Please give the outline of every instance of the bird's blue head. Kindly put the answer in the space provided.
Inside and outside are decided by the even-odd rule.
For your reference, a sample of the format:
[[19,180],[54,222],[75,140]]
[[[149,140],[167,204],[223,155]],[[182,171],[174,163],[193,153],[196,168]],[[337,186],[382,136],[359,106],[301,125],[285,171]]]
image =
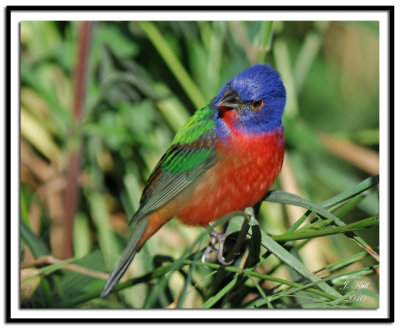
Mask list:
[[282,125],[281,121],[286,101],[286,93],[285,88],[281,80],[279,73],[269,66],[261,64],[257,64],[245,70],[233,79],[227,82],[214,99],[212,104],[217,111],[215,118],[217,121],[217,126],[223,135],[229,134],[232,129],[248,133],[258,134],[267,132],[279,127]]

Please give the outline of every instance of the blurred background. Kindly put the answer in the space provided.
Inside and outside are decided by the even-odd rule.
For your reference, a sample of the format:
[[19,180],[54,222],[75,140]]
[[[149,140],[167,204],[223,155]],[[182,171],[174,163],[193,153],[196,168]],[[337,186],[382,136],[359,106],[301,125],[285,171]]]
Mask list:
[[[137,209],[144,183],[176,133],[196,109],[215,96],[226,81],[254,63],[269,63],[281,73],[288,95],[284,119],[286,139],[286,154],[281,176],[273,188],[297,194],[308,200],[319,203],[355,185],[364,179],[379,172],[379,65],[379,26],[377,22],[207,22],[34,22],[21,22],[21,256],[22,278],[21,307],[168,307],[185,285],[185,276],[177,271],[156,282],[149,279],[104,300],[92,296],[85,299],[79,297],[101,289],[107,274],[118,259],[129,237],[128,218]],[[204,229],[187,227],[172,220],[147,242],[127,273],[127,277],[137,277],[157,269],[157,254],[179,258],[186,247],[192,246]],[[299,250],[299,257],[310,271],[315,271],[361,250],[342,234],[312,239]],[[269,234],[282,234],[305,212],[301,208],[263,202],[259,216],[261,228]],[[347,223],[378,214],[378,192],[374,189],[364,195],[342,219]],[[204,300],[200,287],[190,287],[180,307],[200,307]],[[377,227],[358,233],[374,248],[379,245]],[[197,269],[193,277],[205,277],[204,285],[209,285],[213,277],[204,269]],[[292,274],[283,266],[272,273],[277,276],[290,279]],[[351,263],[350,270],[371,264],[371,258]],[[371,291],[378,292],[377,277],[367,277]],[[377,307],[376,298],[370,298],[363,307]],[[262,265],[268,269],[275,265],[272,261]]]

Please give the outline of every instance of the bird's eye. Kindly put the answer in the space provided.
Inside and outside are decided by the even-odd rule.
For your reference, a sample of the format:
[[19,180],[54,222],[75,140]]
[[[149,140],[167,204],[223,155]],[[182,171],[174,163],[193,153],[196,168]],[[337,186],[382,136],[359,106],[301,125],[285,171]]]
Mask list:
[[253,110],[257,110],[261,109],[264,103],[264,99],[262,99],[260,100],[254,101],[251,105],[251,107]]

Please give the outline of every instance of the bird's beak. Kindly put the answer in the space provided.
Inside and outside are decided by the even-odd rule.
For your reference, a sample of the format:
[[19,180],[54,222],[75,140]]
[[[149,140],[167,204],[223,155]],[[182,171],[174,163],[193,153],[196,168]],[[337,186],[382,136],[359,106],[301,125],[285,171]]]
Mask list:
[[226,108],[237,109],[239,105],[238,102],[238,94],[237,92],[232,90],[228,90],[225,94],[220,100],[217,105],[219,109],[220,108]]

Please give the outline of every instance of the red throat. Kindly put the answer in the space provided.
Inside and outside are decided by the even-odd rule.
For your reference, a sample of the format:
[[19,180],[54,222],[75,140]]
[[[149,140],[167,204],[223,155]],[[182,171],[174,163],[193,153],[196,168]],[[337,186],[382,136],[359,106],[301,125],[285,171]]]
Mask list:
[[231,131],[236,131],[236,127],[235,127],[234,123],[238,116],[237,111],[231,108],[225,107],[220,107],[219,110],[219,114],[222,119],[227,126],[228,126]]

